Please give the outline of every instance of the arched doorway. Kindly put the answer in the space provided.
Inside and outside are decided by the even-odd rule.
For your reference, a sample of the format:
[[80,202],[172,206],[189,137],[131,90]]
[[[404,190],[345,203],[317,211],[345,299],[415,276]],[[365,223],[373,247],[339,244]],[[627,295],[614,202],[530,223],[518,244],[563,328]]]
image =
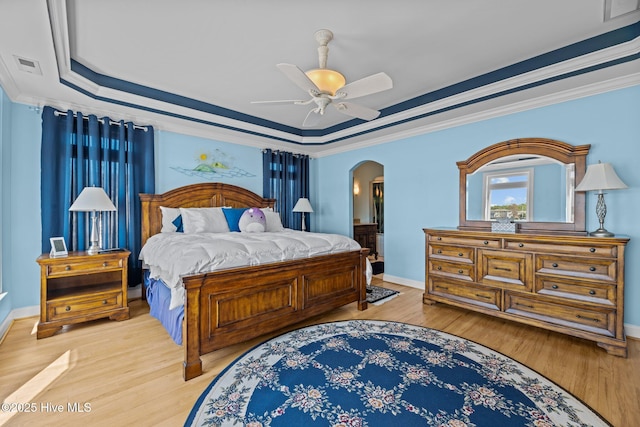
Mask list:
[[382,261],[384,256],[384,166],[374,161],[366,161],[357,165],[352,171],[353,179],[353,220],[354,224],[353,237],[364,247],[369,247],[371,255],[370,259]]

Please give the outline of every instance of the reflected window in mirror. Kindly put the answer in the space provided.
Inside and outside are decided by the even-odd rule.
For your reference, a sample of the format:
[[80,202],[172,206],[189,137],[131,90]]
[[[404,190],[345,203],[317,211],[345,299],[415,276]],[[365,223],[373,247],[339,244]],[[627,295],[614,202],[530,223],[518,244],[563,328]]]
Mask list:
[[484,183],[484,219],[489,220],[506,219],[522,221],[526,221],[531,219],[532,200],[529,198],[532,193],[531,188],[533,181],[533,169],[530,168],[521,170],[509,172],[490,172],[484,173],[483,181]]

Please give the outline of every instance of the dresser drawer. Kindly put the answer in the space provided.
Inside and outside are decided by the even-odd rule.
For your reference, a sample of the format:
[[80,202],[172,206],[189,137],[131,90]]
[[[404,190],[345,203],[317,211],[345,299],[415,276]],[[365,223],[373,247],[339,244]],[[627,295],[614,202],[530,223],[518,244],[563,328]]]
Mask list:
[[122,307],[122,292],[107,292],[100,294],[95,294],[79,297],[61,298],[47,302],[47,311],[48,321],[51,321],[98,313],[101,311],[111,310]]
[[478,250],[478,272],[479,282],[483,284],[516,290],[521,290],[532,291],[533,285],[530,276],[532,261],[532,254],[512,252],[487,250]]
[[66,275],[88,274],[113,270],[123,269],[123,259],[98,259],[97,257],[95,261],[87,261],[86,259],[75,261],[72,259],[65,263],[59,263],[48,265],[46,271],[47,277],[68,276]]
[[430,243],[444,244],[459,245],[480,247],[497,248],[501,248],[501,240],[497,238],[486,238],[480,237],[476,238],[444,235],[435,235],[431,234],[427,236]]
[[465,247],[430,244],[428,247],[430,257],[433,259],[445,260],[473,264],[475,263],[475,248],[471,247]]
[[463,302],[495,310],[500,310],[501,304],[501,290],[499,289],[475,285],[451,282],[434,276],[430,276],[428,285],[430,294],[436,295]]
[[613,259],[594,259],[567,257],[562,257],[551,255],[537,255],[535,263],[535,272],[541,274],[548,274],[568,276],[593,280],[604,281],[615,283],[617,279],[617,262]]
[[616,307],[616,296],[617,286],[598,282],[574,281],[574,280],[542,276],[537,276],[536,279],[535,289],[536,293],[543,295],[547,295],[605,306]]
[[522,316],[546,322],[604,335],[609,336],[615,336],[615,321],[616,319],[615,310],[599,309],[591,309],[584,307],[576,307],[543,300],[543,299],[507,291],[505,294],[505,312]]
[[471,281],[475,281],[475,266],[471,264],[453,263],[446,262],[434,259],[429,259],[429,273],[449,277],[460,280]]
[[588,256],[612,258],[616,258],[618,254],[617,246],[613,245],[597,244],[580,245],[568,243],[569,244],[561,244],[550,242],[542,242],[523,239],[505,239],[504,244],[504,249],[519,251],[524,251],[533,252],[567,254],[582,256]]

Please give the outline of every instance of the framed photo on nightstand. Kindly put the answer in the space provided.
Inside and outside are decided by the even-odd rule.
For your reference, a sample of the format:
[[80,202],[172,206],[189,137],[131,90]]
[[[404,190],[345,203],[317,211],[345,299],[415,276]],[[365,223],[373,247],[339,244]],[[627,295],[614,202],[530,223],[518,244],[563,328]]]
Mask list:
[[65,237],[50,237],[51,246],[50,257],[61,257],[68,256],[68,252],[64,238]]

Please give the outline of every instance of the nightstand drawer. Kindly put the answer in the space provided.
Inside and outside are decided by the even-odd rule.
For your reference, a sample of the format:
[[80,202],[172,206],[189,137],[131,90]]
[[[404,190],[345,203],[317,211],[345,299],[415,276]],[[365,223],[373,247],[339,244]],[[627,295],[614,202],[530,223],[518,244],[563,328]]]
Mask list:
[[102,259],[89,260],[86,259],[76,261],[70,258],[69,262],[52,264],[47,266],[47,277],[64,276],[82,274],[88,274],[113,270],[117,270],[123,268],[123,259]]
[[105,310],[111,310],[122,307],[122,292],[109,292],[111,293],[93,294],[81,297],[63,298],[47,302],[47,316],[49,321],[81,316],[88,314],[93,314]]

